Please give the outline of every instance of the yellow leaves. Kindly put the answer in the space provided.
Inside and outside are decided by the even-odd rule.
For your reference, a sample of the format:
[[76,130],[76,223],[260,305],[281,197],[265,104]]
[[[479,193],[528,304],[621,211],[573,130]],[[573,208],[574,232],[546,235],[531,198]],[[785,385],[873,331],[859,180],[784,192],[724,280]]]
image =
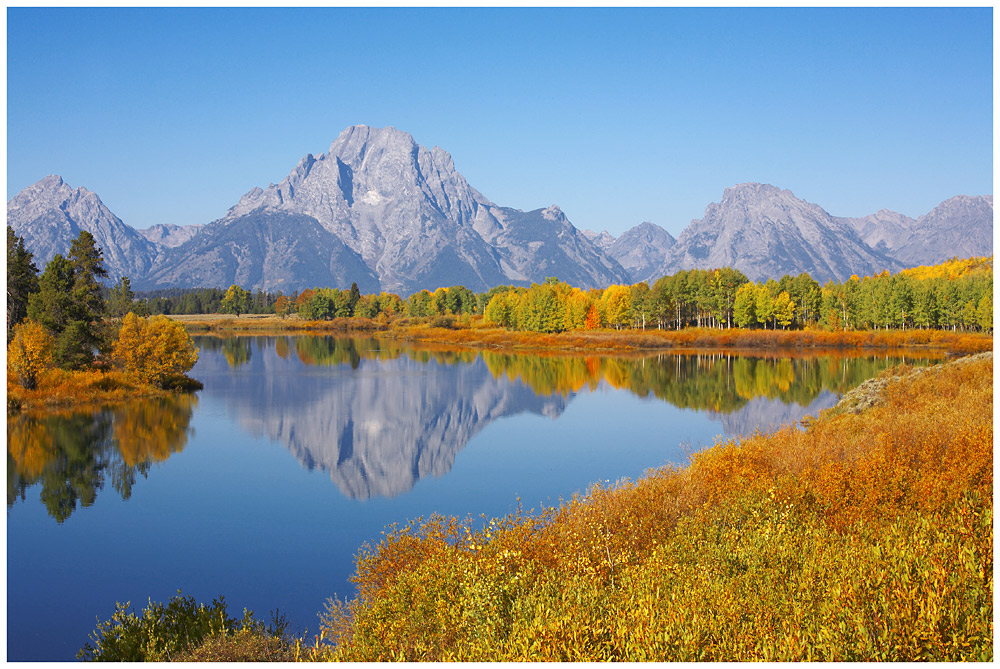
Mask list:
[[162,386],[169,377],[184,374],[192,368],[198,359],[198,352],[182,325],[164,316],[156,316],[146,319],[130,313],[125,316],[112,352],[112,359],[117,367],[145,383],[151,383]]
[[14,336],[7,348],[7,364],[8,380],[12,378],[26,390],[34,390],[43,371],[52,366],[53,337],[38,323],[29,319],[20,323],[14,327]]

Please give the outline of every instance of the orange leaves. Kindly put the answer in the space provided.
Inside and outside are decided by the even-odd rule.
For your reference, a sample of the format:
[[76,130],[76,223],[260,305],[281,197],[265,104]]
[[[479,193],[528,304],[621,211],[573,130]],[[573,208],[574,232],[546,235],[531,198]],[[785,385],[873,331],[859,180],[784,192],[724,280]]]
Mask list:
[[123,371],[145,383],[151,383],[162,386],[169,377],[184,374],[193,367],[198,358],[198,352],[182,325],[163,316],[155,316],[148,319],[129,313],[124,319],[112,352],[112,361]]
[[30,319],[21,322],[14,327],[14,335],[7,349],[7,362],[8,380],[12,377],[26,390],[34,390],[43,371],[51,366],[54,341],[51,335],[38,323]]

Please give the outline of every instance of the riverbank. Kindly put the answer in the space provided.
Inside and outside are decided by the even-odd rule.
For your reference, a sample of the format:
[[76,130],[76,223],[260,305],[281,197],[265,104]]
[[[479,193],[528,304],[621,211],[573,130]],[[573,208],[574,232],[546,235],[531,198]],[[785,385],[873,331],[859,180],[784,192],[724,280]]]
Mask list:
[[722,349],[735,352],[756,350],[770,351],[812,349],[840,350],[849,349],[880,350],[924,349],[959,354],[968,354],[993,350],[993,336],[989,334],[932,330],[835,332],[819,330],[779,330],[690,328],[679,330],[578,330],[554,334],[523,332],[484,326],[479,318],[438,317],[423,319],[399,318],[393,321],[358,318],[343,318],[326,321],[308,321],[293,315],[283,318],[271,315],[246,315],[236,318],[230,315],[209,314],[173,316],[190,333],[275,335],[280,334],[363,334],[395,340],[483,349],[509,349],[527,352],[558,351],[582,352],[685,351]]
[[873,330],[842,332],[819,330],[766,330],[695,328],[676,330],[576,330],[554,334],[515,331],[484,326],[480,318],[444,316],[422,319],[398,318],[392,321],[363,318],[338,318],[327,321],[308,321],[293,315],[282,318],[268,314],[246,314],[237,318],[226,314],[172,315],[191,334],[241,335],[316,334],[365,334],[389,339],[483,349],[509,349],[527,352],[551,351],[600,352],[726,350],[730,351],[818,349],[837,350],[851,349],[882,350],[923,349],[959,354],[976,353],[993,350],[993,334],[936,330]]
[[358,598],[350,603],[331,602],[311,658],[359,661],[396,660],[639,660],[988,661],[992,659],[993,580],[992,527],[992,353],[915,372],[903,367],[867,388],[867,409],[831,411],[801,430],[789,427],[771,435],[726,442],[694,456],[688,468],[656,470],[639,481],[599,488],[539,515],[515,515],[479,526],[440,517],[389,532],[380,546],[362,548],[357,565]]
[[164,388],[139,382],[120,372],[95,370],[75,371],[49,369],[42,374],[35,389],[27,390],[8,376],[7,387],[7,414],[30,410],[113,404],[133,399],[164,397],[179,392],[191,392],[203,388],[202,384],[196,380],[186,376],[179,376],[170,380]]

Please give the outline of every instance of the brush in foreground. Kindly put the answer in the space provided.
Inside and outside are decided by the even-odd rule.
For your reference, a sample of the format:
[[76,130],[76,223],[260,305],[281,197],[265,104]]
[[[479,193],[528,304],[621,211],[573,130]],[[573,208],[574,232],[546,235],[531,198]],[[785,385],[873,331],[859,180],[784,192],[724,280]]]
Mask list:
[[687,469],[657,471],[610,489],[598,488],[538,516],[515,515],[480,526],[439,517],[390,531],[379,547],[364,547],[357,561],[358,598],[350,602],[331,601],[310,658],[345,660],[811,660],[834,661],[991,660],[993,631],[992,476],[992,353],[887,382],[875,406],[861,413],[830,412],[801,430],[789,427],[775,434],[722,443],[695,456]]

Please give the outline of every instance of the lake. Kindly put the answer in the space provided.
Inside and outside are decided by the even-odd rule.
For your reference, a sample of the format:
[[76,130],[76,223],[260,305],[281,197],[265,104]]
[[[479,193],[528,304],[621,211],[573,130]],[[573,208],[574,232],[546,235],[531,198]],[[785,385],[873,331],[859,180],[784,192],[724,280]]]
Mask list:
[[179,590],[205,603],[224,594],[232,616],[249,607],[266,621],[274,608],[287,615],[295,630],[317,632],[319,614],[329,596],[352,597],[353,559],[363,542],[378,542],[384,527],[437,512],[461,517],[496,516],[558,503],[594,483],[640,477],[646,469],[685,461],[720,437],[734,437],[796,421],[834,405],[842,393],[901,359],[882,355],[855,357],[743,357],[719,354],[612,357],[461,352],[378,340],[304,336],[288,337],[197,338],[201,358],[190,374],[205,384],[200,393],[86,411],[20,415],[8,420],[7,606],[8,660],[72,660],[100,619],[109,619],[117,602],[131,601],[138,611],[151,599],[164,602]]

